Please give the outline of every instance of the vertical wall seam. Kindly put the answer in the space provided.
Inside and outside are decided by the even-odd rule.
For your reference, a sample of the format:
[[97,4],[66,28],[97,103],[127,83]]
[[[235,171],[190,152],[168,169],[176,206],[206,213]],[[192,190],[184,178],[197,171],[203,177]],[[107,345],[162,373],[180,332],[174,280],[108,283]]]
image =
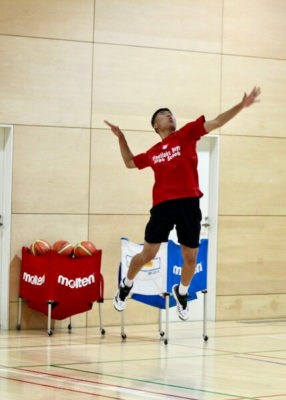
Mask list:
[[[224,52],[223,44],[224,26],[224,0],[222,0],[222,5],[221,24],[221,49],[220,54],[221,58],[220,63],[220,97],[219,101],[220,105],[219,111],[221,114],[222,110],[222,91],[223,79],[222,75],[223,61],[223,50]],[[220,128],[219,133],[221,133],[221,129]]]
[[90,127],[89,148],[89,172],[88,193],[88,221],[87,225],[88,231],[88,240],[89,238],[90,218],[89,219],[90,213],[90,205],[91,177],[91,163],[92,141],[92,126],[93,94],[93,82],[94,60],[94,41],[95,19],[95,6],[96,0],[94,0],[93,7],[93,19],[92,40],[92,48],[91,69],[91,89],[90,110]]

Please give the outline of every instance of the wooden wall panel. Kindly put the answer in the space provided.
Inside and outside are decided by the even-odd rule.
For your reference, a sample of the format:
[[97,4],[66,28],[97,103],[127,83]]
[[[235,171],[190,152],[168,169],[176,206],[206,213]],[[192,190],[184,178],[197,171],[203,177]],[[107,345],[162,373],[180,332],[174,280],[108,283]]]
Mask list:
[[221,52],[221,45],[222,0],[204,0],[198,1],[180,0],[180,3],[170,0],[141,0],[137,1],[123,0],[97,0],[95,12],[95,29],[94,40],[107,43],[116,43],[152,47],[157,47],[200,51],[209,52]]
[[[36,311],[30,308],[29,307],[27,302],[23,300],[22,305],[21,330],[43,329],[47,331],[47,324],[48,326],[47,318],[44,314]],[[18,318],[18,302],[10,302],[9,329],[16,329]],[[74,328],[87,326],[87,313],[83,313],[72,316],[72,327]],[[63,329],[68,333],[69,318],[64,320],[52,320],[52,329]]]
[[286,117],[285,111],[286,71],[286,60],[280,60],[262,59],[249,57],[227,56],[223,56],[222,63],[222,87],[221,91],[222,103],[222,112],[240,102],[245,91],[249,93],[255,85],[261,87],[262,93],[260,97],[260,102],[244,110],[236,117],[220,129],[222,134],[259,136],[280,137],[286,137],[285,131]]
[[223,45],[223,52],[227,53],[251,56],[273,58],[286,59],[286,27],[285,23],[286,5],[285,0],[277,0],[273,1],[265,0],[242,0],[238,1],[234,0],[224,0]]
[[[27,303],[23,301],[22,307],[21,330],[30,329],[47,329],[47,317],[43,314],[36,311],[30,309]],[[13,301],[15,302],[10,302],[9,307],[9,329],[15,330],[17,326],[18,316],[18,301]]]
[[[90,197],[90,214],[147,214],[152,205],[152,189],[154,181],[152,168],[147,168],[143,170],[133,169],[127,169],[122,159],[120,151],[117,137],[109,130],[93,130],[92,141],[91,166]],[[131,150],[134,155],[144,152],[153,145],[161,140],[158,134],[154,132],[131,132],[127,131],[125,135]]]
[[81,127],[90,127],[91,79],[92,53],[92,44],[65,41],[3,36],[0,36],[0,52],[1,56],[0,71],[1,82],[0,101],[0,123],[35,125],[47,125]]
[[282,294],[277,294],[269,295],[271,294],[247,296],[246,295],[238,296],[217,296],[216,301],[216,320],[232,320],[263,319],[286,318],[286,293]]
[[286,215],[286,205],[285,201],[286,193],[286,175],[284,164],[286,149],[286,139],[231,136],[221,136],[221,143],[220,168],[220,196],[219,213],[223,215]]
[[1,0],[0,5],[0,34],[52,38],[56,38],[74,40],[93,41],[93,14],[94,0],[48,0],[18,0],[14,2],[10,0]]
[[217,281],[217,295],[234,295],[265,294],[274,294],[285,293],[286,271],[285,265],[286,255],[285,241],[281,238],[286,238],[286,216],[280,217],[273,217],[269,216],[257,217],[221,216],[219,219]]
[[219,112],[220,62],[220,56],[211,54],[180,52],[176,52],[168,50],[160,50],[122,46],[95,44],[93,92],[92,126],[98,128],[105,127],[103,120],[107,119],[124,129],[139,130],[151,130],[150,122],[153,112],[160,107],[169,107],[178,119],[178,126],[205,113],[207,118],[214,118]]
[[86,214],[88,210],[89,172],[89,163],[90,129],[51,128],[47,127],[16,126],[14,134],[13,190],[12,211],[16,213],[41,213]]

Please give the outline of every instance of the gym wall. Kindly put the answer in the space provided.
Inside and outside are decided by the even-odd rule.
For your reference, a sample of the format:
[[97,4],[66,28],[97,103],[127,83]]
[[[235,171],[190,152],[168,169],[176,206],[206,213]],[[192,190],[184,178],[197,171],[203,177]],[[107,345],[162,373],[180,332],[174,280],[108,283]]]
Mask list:
[[[121,158],[116,138],[103,123],[104,118],[122,128],[134,154],[144,151],[159,140],[150,125],[150,117],[158,107],[167,106],[175,113],[179,126],[203,114],[209,119],[238,103],[245,92],[257,85],[262,89],[261,102],[245,110],[220,130],[213,132],[221,135],[219,217],[217,283],[217,319],[247,319],[284,317],[286,307],[286,251],[283,239],[286,234],[286,177],[285,166],[286,138],[285,129],[286,53],[285,0],[239,0],[135,0],[0,0],[0,123],[14,124],[13,187],[11,254],[10,321],[11,330],[16,326],[21,247],[40,237],[53,242],[59,239],[71,240],[72,244],[88,238],[103,250],[102,272],[105,279],[104,326],[120,324],[120,315],[112,308],[112,298],[116,289],[120,250],[120,237],[124,236],[141,243],[151,204],[152,171],[127,170]],[[158,310],[130,301],[126,315],[126,323],[152,323],[158,320]],[[22,328],[38,328],[46,326],[45,318],[24,305]],[[95,305],[94,310],[73,318],[73,326],[89,327],[98,325],[98,313]],[[66,326],[66,322],[56,322],[56,326]]]

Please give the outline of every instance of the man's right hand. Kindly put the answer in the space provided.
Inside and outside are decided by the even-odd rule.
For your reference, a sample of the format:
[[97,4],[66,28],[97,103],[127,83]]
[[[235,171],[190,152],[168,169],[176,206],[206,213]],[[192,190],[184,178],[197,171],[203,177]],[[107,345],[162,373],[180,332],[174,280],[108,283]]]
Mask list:
[[107,124],[115,135],[118,137],[121,154],[124,162],[127,168],[136,168],[136,166],[133,160],[133,154],[129,148],[127,142],[123,133],[118,126],[116,126],[112,124],[105,120],[104,119],[105,124]]
[[105,124],[109,126],[114,134],[119,138],[124,136],[123,132],[122,132],[118,126],[116,126],[105,120],[104,119]]

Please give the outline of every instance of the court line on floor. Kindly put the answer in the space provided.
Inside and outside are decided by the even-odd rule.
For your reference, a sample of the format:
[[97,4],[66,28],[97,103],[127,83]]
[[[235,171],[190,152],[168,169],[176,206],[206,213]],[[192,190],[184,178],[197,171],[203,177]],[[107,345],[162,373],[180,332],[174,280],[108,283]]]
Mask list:
[[66,388],[62,388],[57,386],[50,385],[33,382],[20,379],[13,378],[0,376],[0,379],[3,379],[10,380],[23,383],[30,384],[38,386],[44,387],[61,390],[67,391],[75,393],[85,394],[88,395],[92,395],[96,397],[109,398],[109,399],[120,400],[120,398],[103,395],[96,394],[96,393],[80,391]]
[[[282,394],[266,395],[259,396],[258,395],[259,399],[274,397],[286,396],[286,393]],[[231,398],[233,399],[225,399],[228,400],[244,400],[244,397],[242,397],[240,399],[234,398],[236,399]]]
[[0,347],[0,351],[2,352],[6,351],[10,351],[23,350],[21,349],[28,350],[39,350],[39,348],[54,348],[58,347],[61,348],[65,347],[74,348],[91,346],[92,347],[99,347],[105,344],[112,345],[117,345],[121,343],[111,342],[106,341],[103,343],[91,343],[87,344],[77,343],[71,344],[73,343],[59,343],[55,344],[37,345],[30,345],[20,346],[22,345],[14,346],[8,346]]
[[[66,367],[62,366],[62,364],[51,364],[50,366],[55,368],[71,370],[73,371],[92,374],[101,376],[105,376],[130,381],[145,383],[153,385],[157,385],[166,387],[170,387],[174,388],[200,392],[204,393],[208,393],[226,396],[230,396],[236,399],[234,400],[241,399],[242,396],[226,393],[219,392],[203,389],[194,388],[185,386],[170,384],[165,383],[161,382],[151,381],[137,378],[133,378],[122,376],[97,372]],[[260,400],[259,398],[249,397],[246,396],[242,399],[249,400]]]
[[261,359],[250,357],[248,357],[236,355],[234,356],[235,358],[246,359],[255,361],[259,361],[261,362],[274,364],[279,365],[284,365],[285,367],[286,363],[279,362],[268,360]]
[[[268,358],[276,359],[281,360],[286,360],[286,357],[271,356],[270,354],[270,356],[266,355],[262,355],[258,354],[259,357]],[[252,354],[256,354],[254,353],[246,353],[252,355]]]
[[[286,351],[286,349],[268,350],[263,350],[251,352],[233,352],[224,350],[208,349],[214,351],[221,351],[223,354],[197,354],[185,356],[178,356],[160,357],[148,358],[126,359],[111,360],[101,361],[92,361],[88,362],[84,360],[84,361],[70,363],[52,364],[39,364],[27,365],[7,366],[7,368],[30,368],[43,367],[47,367],[55,365],[67,366],[74,365],[83,365],[112,363],[123,362],[134,362],[162,360],[170,360],[191,358],[195,358],[204,357],[202,358],[210,357],[227,356],[252,355],[256,355],[259,357],[268,357],[263,355],[260,356],[259,353],[269,353]],[[198,349],[205,349],[201,348],[193,348]]]
[[53,374],[51,373],[38,371],[19,368],[16,368],[17,370],[30,372],[35,374],[44,375],[50,376],[58,378],[63,378],[74,381],[79,382],[83,382],[112,387],[121,388],[138,392],[141,392],[155,394],[162,396],[166,396],[178,399],[193,400],[199,400],[197,399],[196,399],[184,396],[165,393],[151,391],[143,389],[132,389],[125,386],[112,384],[110,385],[107,383],[78,378],[63,375]]
[[226,354],[222,353],[224,354],[211,354],[203,355],[199,354],[199,355],[180,356],[160,357],[152,358],[124,359],[113,360],[99,361],[89,361],[91,362],[84,361],[71,363],[53,364],[45,364],[25,365],[21,365],[6,367],[9,368],[20,368],[47,367],[55,365],[71,366],[74,365],[83,365],[102,364],[113,363],[134,362],[138,361],[139,362],[146,361],[167,360],[186,359],[190,358],[209,357],[226,356],[231,355],[244,354],[242,353],[232,353]]
[[[122,394],[135,395],[141,397],[147,397],[153,399],[162,399],[162,395],[165,398],[170,398],[190,400],[199,400],[193,398],[165,393],[151,391],[140,389],[129,388],[125,386],[119,385],[110,384],[82,379],[55,374],[37,371],[29,370],[23,370],[19,369],[15,370],[9,370],[1,369],[0,372],[6,372],[21,375],[28,377],[32,377],[38,379],[49,380],[63,384],[69,384],[81,386],[86,387],[97,389],[124,393]],[[38,384],[44,386],[50,386],[46,384],[41,384],[34,382],[23,380],[16,379],[16,378],[0,376],[0,378],[7,379],[16,380],[28,383]],[[82,393],[89,394],[93,394],[99,396],[99,394],[88,392],[84,392],[73,389],[64,388],[60,386],[51,386],[60,389],[65,390],[69,390]],[[105,395],[100,395],[100,396],[113,399],[118,399],[117,397],[113,397]]]

